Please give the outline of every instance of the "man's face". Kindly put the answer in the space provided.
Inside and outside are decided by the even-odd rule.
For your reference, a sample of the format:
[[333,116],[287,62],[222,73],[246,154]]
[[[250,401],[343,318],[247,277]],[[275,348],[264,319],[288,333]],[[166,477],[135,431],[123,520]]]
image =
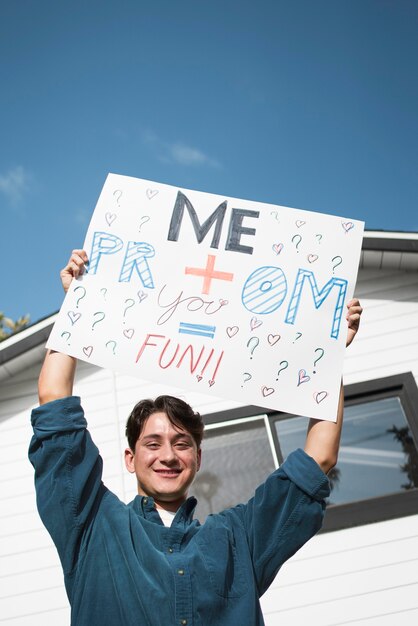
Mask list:
[[139,494],[153,497],[157,505],[170,510],[176,510],[187,498],[188,489],[200,467],[201,452],[191,434],[186,431],[174,426],[163,411],[149,416],[136,443],[134,452],[128,448],[125,452],[125,461],[128,471],[136,474]]

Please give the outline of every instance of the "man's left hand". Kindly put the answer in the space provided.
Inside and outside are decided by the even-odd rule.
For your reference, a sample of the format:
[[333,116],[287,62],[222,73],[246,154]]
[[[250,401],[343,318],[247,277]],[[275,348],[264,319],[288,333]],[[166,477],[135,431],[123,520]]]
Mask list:
[[360,318],[363,310],[358,299],[352,299],[347,303],[348,312],[346,318],[348,322],[348,328],[346,344],[347,348],[351,344],[359,328],[360,322]]

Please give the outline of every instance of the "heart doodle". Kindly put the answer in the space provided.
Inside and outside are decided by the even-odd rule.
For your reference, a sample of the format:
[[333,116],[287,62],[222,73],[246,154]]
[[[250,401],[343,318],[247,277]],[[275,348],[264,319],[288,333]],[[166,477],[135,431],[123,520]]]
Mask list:
[[123,331],[123,334],[126,338],[131,339],[133,337],[135,330],[132,328],[131,328]]
[[306,224],[306,221],[300,220],[296,220],[295,225],[296,223],[297,228],[299,228]]
[[277,243],[279,244],[274,244],[272,247],[272,249],[276,255],[279,255],[282,250],[284,246],[283,243]]
[[198,382],[199,382],[201,381],[203,377],[201,375],[197,375],[196,377]]
[[209,386],[211,387],[215,384],[215,380],[209,380]]
[[88,357],[92,356],[91,355],[93,350],[93,346],[89,345],[91,346],[83,347],[83,353]]
[[237,326],[230,326],[232,327],[227,327],[226,332],[229,338],[231,338],[237,334],[239,330],[239,327]]
[[278,335],[270,334],[268,336],[268,343],[272,346],[274,345],[281,339],[281,335],[277,334]]
[[148,294],[147,294],[141,290],[137,292],[138,300],[139,298],[139,303],[140,303],[145,300],[148,296]]
[[70,320],[72,325],[74,325],[78,320],[81,316],[81,314],[80,312],[68,311],[67,316],[68,316]]
[[348,222],[342,222],[342,226],[344,230],[346,233],[350,231],[353,227],[354,229],[354,223],[350,221]]
[[117,217],[117,215],[113,213],[107,212],[105,215],[106,222],[107,222],[110,227]]
[[310,376],[308,375],[307,374],[305,369],[300,369],[298,375],[298,386],[310,380]]
[[318,404],[324,400],[328,395],[328,392],[324,391],[320,391],[322,392],[317,392],[312,395],[317,403]]
[[146,191],[146,195],[149,200],[150,200],[158,194],[160,192],[157,190],[147,189]]
[[266,397],[274,393],[276,389],[268,387],[264,385],[261,389],[261,390],[263,397]]
[[263,321],[259,320],[257,317],[253,317],[250,322],[250,327],[252,331],[254,330],[263,324]]
[[309,263],[313,263],[314,262],[319,258],[318,255],[314,254],[309,254],[307,258]]

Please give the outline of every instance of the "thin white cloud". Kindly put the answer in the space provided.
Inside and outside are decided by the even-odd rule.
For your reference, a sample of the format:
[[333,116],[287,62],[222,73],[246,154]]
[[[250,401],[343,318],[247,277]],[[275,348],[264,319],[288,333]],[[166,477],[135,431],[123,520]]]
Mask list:
[[91,216],[91,211],[81,208],[79,208],[75,210],[74,215],[74,219],[75,223],[80,225],[84,227],[84,226],[88,226]]
[[179,142],[171,143],[163,141],[151,130],[147,130],[141,133],[143,142],[151,146],[158,159],[164,162],[173,163],[188,166],[199,166],[204,165],[217,168],[221,167],[220,162],[206,154],[198,148]]
[[169,146],[170,153],[173,160],[180,164],[187,165],[201,165],[220,166],[217,162],[198,149],[179,143],[177,143]]
[[13,205],[18,205],[22,200],[25,194],[29,189],[31,178],[30,174],[23,168],[25,167],[19,165],[11,169],[4,174],[0,174],[0,192],[4,194]]

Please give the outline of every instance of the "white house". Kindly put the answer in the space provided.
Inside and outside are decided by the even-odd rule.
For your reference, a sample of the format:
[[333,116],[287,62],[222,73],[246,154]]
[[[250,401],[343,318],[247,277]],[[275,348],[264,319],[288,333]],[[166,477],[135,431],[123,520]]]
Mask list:
[[[345,426],[339,463],[332,478],[334,485],[324,529],[284,566],[261,601],[267,626],[297,625],[324,626],[351,624],[366,626],[408,626],[418,623],[418,233],[366,232],[356,293],[365,308],[360,333],[346,354],[344,375],[346,398]],[[69,609],[59,562],[52,542],[37,516],[32,469],[26,457],[31,434],[30,411],[38,403],[36,386],[46,340],[55,318],[50,316],[0,343],[0,580],[0,624],[15,626],[63,626],[69,623]],[[206,417],[207,435],[204,444],[204,466],[193,489],[199,499],[200,517],[248,498],[257,484],[294,448],[303,444],[306,419],[188,393],[187,400]],[[75,393],[81,395],[92,434],[101,451],[105,465],[104,482],[126,502],[135,495],[135,480],[123,467],[124,427],[127,414],[139,398],[178,391],[79,363]]]

